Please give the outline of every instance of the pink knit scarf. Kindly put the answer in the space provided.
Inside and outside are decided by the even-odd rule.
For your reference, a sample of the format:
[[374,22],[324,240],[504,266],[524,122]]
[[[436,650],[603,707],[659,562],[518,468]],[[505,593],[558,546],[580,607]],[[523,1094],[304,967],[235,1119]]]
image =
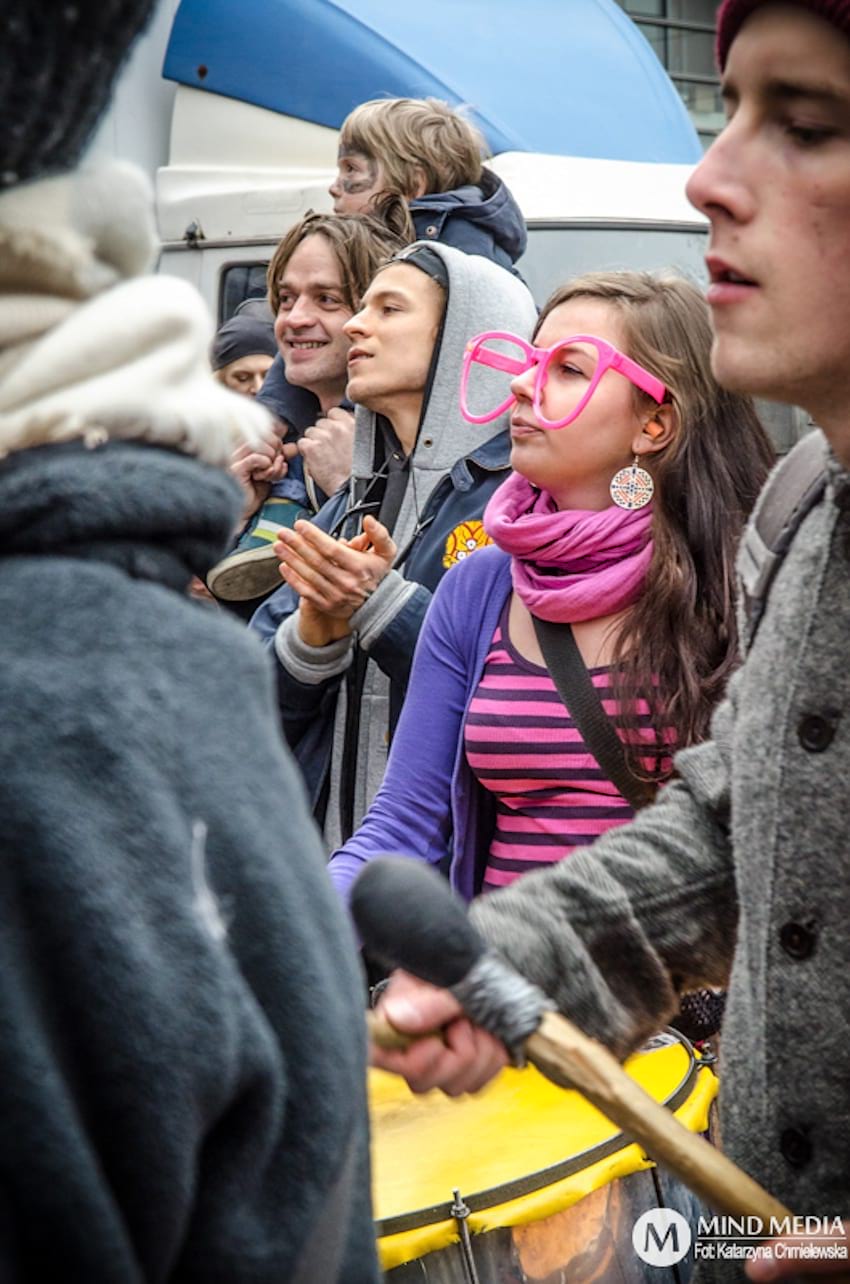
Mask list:
[[513,588],[529,611],[543,620],[570,623],[598,618],[624,609],[636,601],[642,593],[653,550],[651,535],[652,505],[631,512],[613,505],[600,511],[559,511],[550,495],[533,487],[524,477],[513,473],[494,493],[483,515],[484,529],[498,547],[511,555]]

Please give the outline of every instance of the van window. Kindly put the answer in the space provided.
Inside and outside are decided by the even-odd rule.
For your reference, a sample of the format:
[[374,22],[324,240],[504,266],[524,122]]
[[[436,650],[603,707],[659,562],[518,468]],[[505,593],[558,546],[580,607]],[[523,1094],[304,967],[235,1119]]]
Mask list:
[[227,265],[222,271],[219,298],[219,325],[230,319],[234,314],[240,303],[249,298],[265,298],[267,293],[266,280],[268,262],[255,262]]
[[554,288],[584,272],[618,269],[660,270],[665,268],[675,270],[701,285],[706,283],[704,260],[708,234],[702,228],[664,225],[650,225],[536,224],[529,225],[528,248],[517,266],[540,307]]

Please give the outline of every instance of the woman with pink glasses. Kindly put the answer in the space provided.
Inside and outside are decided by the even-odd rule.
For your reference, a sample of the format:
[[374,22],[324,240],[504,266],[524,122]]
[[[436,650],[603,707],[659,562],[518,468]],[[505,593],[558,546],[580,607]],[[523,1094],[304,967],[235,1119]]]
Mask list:
[[365,862],[384,852],[402,853],[443,866],[457,890],[468,899],[588,845],[609,827],[627,822],[672,772],[671,752],[702,739],[737,656],[732,569],[737,539],[771,464],[772,450],[749,399],[721,390],[711,377],[709,311],[697,288],[681,279],[625,272],[583,276],[555,292],[542,311],[532,343],[498,332],[480,335],[466,349],[461,394],[462,413],[471,423],[484,423],[511,407],[512,474],[493,495],[483,520],[492,545],[458,564],[442,581],[425,621],[383,785],[356,835],[330,859],[331,877],[343,897]]

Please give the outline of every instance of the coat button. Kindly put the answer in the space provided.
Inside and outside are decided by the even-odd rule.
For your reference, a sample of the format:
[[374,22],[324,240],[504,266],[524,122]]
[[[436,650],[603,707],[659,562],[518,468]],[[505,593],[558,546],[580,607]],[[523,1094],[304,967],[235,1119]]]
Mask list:
[[779,936],[781,947],[792,959],[801,960],[809,958],[814,951],[816,942],[816,935],[814,931],[799,923],[791,921],[784,924],[780,929]]
[[825,717],[815,714],[806,714],[799,720],[797,731],[800,744],[805,750],[815,753],[825,751],[833,740],[835,733],[835,723]]
[[437,226],[432,224],[427,226],[425,230],[427,236],[432,238],[437,236],[439,230]]
[[810,1160],[812,1156],[812,1144],[807,1134],[798,1128],[790,1127],[782,1131],[779,1139],[780,1151],[790,1166],[799,1168],[805,1166]]

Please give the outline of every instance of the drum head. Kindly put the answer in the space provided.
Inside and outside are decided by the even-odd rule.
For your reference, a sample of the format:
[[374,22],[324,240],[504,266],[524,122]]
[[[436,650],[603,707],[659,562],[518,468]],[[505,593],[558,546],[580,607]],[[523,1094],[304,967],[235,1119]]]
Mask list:
[[[382,1261],[385,1271],[456,1241],[458,1227],[452,1215],[453,1191],[458,1189],[471,1213],[467,1223],[472,1233],[539,1220],[574,1204],[590,1192],[618,1178],[651,1165],[645,1154],[578,1093],[561,1089],[530,1067],[522,1070],[507,1069],[477,1095],[453,1100],[436,1091],[415,1097],[400,1078],[377,1070],[370,1071],[370,1108],[372,1120],[374,1202]],[[707,1128],[709,1106],[717,1091],[717,1080],[683,1037],[672,1031],[658,1036],[625,1063],[625,1070],[656,1100],[668,1106],[694,1132]]]

